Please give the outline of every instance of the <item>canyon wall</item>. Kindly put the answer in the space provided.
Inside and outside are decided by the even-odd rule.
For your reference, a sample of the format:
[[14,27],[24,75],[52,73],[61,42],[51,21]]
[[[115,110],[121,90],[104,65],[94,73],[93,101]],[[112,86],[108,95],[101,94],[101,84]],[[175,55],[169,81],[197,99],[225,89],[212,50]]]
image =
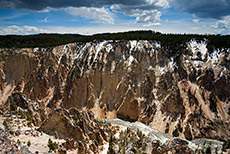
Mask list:
[[3,106],[9,101],[9,97],[15,92],[20,93],[32,101],[43,107],[51,109],[63,107],[67,109],[75,107],[81,110],[91,110],[96,118],[118,118],[133,121],[139,121],[144,123],[155,129],[173,136],[180,136],[188,139],[201,138],[201,137],[225,140],[230,140],[230,134],[229,120],[230,110],[230,49],[208,51],[205,41],[201,42],[192,40],[177,52],[166,51],[160,42],[152,41],[110,41],[82,43],[74,43],[51,48],[0,49],[0,105]]

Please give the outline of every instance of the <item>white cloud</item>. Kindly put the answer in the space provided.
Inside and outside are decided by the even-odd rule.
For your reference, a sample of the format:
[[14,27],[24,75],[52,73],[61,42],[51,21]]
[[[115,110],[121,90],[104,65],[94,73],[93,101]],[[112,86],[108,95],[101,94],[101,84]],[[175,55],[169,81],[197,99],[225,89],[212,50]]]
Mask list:
[[146,0],[147,4],[155,6],[162,8],[168,8],[169,7],[169,3],[168,0]]
[[47,23],[48,21],[48,17],[46,17],[45,19],[44,17],[44,22]]
[[169,2],[166,0],[159,0],[154,4],[157,6],[164,8],[168,8],[169,6]]
[[70,7],[63,9],[68,13],[75,16],[79,16],[84,18],[93,19],[98,22],[103,23],[105,23],[114,24],[114,20],[113,15],[109,10],[104,8],[105,7],[100,8],[96,8],[92,7],[89,8],[85,7],[78,7],[80,8],[73,7]]
[[18,35],[25,35],[43,33],[50,33],[69,34],[77,34],[88,35],[100,33],[105,33],[122,32],[126,31],[143,30],[143,28],[141,27],[139,27],[134,24],[127,26],[121,26],[113,25],[109,26],[91,27],[85,27],[87,26],[81,27],[74,27],[56,26],[49,26],[42,28],[40,28],[32,26],[26,26],[28,25],[22,26],[16,26],[16,25],[4,27],[0,27],[0,35],[9,35],[13,34]]
[[[115,12],[120,12],[124,14],[132,17],[136,17],[135,21],[137,22],[135,23],[142,23],[144,27],[145,26],[153,26],[160,25],[160,22],[161,12],[156,9],[144,9],[140,7],[134,6],[136,7],[132,7],[124,5],[113,5],[109,8]],[[150,2],[150,0],[149,0],[149,4]]]
[[47,9],[44,9],[40,11],[37,12],[41,13],[46,13],[50,12],[49,8],[45,8]]
[[199,21],[200,20],[196,19],[191,20],[195,23],[199,23]]
[[38,20],[38,22],[47,23],[48,21],[48,17],[43,18],[45,19]]
[[[154,30],[164,33],[176,33],[185,34],[183,33],[192,34],[215,34],[215,30],[212,28],[210,26],[212,22],[203,22],[197,25],[192,22],[188,20],[182,21],[184,20],[167,20],[169,21],[162,20],[161,22],[161,26],[154,27]],[[204,27],[201,27],[200,24],[205,25]]]
[[[158,9],[164,9],[169,7],[169,0],[111,0],[95,0],[97,1],[89,0],[81,0],[76,2],[75,0],[68,0],[68,2],[62,1],[54,1],[40,0],[35,2],[26,0],[14,0],[10,2],[7,0],[0,0],[3,8],[11,8],[24,9],[35,10],[39,12],[44,14],[53,10],[60,9],[64,10],[68,13],[75,16],[79,16],[83,18],[92,19],[97,22],[101,23],[105,23],[114,24],[114,20],[119,18],[114,12],[119,12],[132,17],[136,18],[136,23],[141,23],[145,26],[150,25],[159,25],[160,18],[161,14]],[[111,6],[112,11],[105,8]],[[38,22],[47,22],[42,20]],[[137,15],[135,17],[134,13]]]
[[30,26],[24,25],[26,26],[19,26],[13,25],[11,26],[4,27],[0,29],[0,34],[3,35],[15,34],[16,35],[23,35],[34,34],[46,32],[42,29],[40,29],[34,26]]
[[153,26],[160,25],[160,22],[161,12],[160,12],[156,10],[143,10],[145,11],[140,10],[136,10],[136,13],[134,13],[134,16],[136,16],[136,23],[144,23],[144,26]]
[[212,25],[213,28],[220,29],[229,29],[230,27],[230,15],[228,16],[223,17],[223,19],[222,20],[218,20],[214,25]]
[[220,34],[222,33],[229,34],[230,34],[230,15],[228,16],[223,17],[223,19],[222,20],[218,20],[216,23],[211,26],[212,28],[216,29],[216,32]]
[[85,27],[87,26],[81,27],[66,27],[62,26],[52,27],[46,27],[45,30],[48,33],[57,33],[66,34],[64,33],[70,34],[68,33],[77,34],[88,35],[102,33],[106,33],[121,32],[128,31],[139,30],[143,30],[143,28],[142,27],[138,27],[134,25],[125,26],[121,26],[111,25],[112,26],[108,26],[92,27]]
[[136,19],[136,23],[141,23],[144,27],[149,26],[147,27],[160,25],[160,22],[161,12],[158,10],[163,8],[164,9],[169,7],[169,1],[167,0],[145,0],[145,3],[138,5],[132,5],[118,4],[114,4],[109,8],[114,12],[119,12],[124,14],[128,16],[135,17]]
[[[94,26],[75,27],[57,26],[48,26],[41,28],[36,27],[32,26],[16,26],[0,27],[0,35],[15,34],[24,35],[28,34],[49,33],[55,33],[66,34],[64,33],[73,34],[80,34],[87,35],[99,33],[108,33],[129,31],[142,30],[147,30],[152,29],[150,30],[158,31],[164,33],[193,33],[206,34],[208,33],[213,34],[216,32],[209,26],[202,28],[198,28],[194,27],[193,28],[194,24],[190,22],[176,21],[170,21],[172,20],[166,21],[168,22],[162,20],[162,22],[161,26],[159,26],[152,28],[148,27],[146,28],[142,26],[139,24],[134,24],[135,22],[133,21],[126,24],[120,25],[102,26],[97,27],[99,26],[94,27]],[[210,23],[206,24],[210,26]]]

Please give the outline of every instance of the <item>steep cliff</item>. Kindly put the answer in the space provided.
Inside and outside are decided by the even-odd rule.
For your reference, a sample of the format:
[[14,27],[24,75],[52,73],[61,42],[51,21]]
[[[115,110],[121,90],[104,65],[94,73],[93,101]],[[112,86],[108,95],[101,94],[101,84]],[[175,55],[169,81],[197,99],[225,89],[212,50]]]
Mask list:
[[[51,135],[55,135],[68,141],[68,139],[73,139],[73,145],[75,145],[74,149],[78,149],[77,153],[83,153],[81,154],[87,153],[84,151],[90,151],[94,153],[98,153],[98,147],[103,144],[104,140],[107,141],[108,139],[108,134],[112,128],[111,128],[107,125],[103,125],[103,124],[96,121],[93,116],[92,112],[90,112],[80,111],[74,108],[72,108],[68,110],[60,108],[54,110],[49,114],[48,118],[44,121],[39,129]],[[66,149],[68,150],[68,146]],[[69,146],[72,144],[68,145]]]
[[229,114],[230,116],[230,50],[228,49],[209,51],[206,46],[206,41],[199,42],[195,40],[190,40],[186,45],[177,52],[167,51],[162,47],[160,42],[152,41],[110,41],[69,44],[51,48],[0,49],[0,105],[4,106],[8,98],[14,91],[18,91],[31,100],[51,109],[61,107],[68,109],[74,107],[81,109],[93,111],[95,118],[116,118],[139,121],[144,123],[155,129],[173,136],[180,136],[189,139],[204,137],[226,140],[230,140]]

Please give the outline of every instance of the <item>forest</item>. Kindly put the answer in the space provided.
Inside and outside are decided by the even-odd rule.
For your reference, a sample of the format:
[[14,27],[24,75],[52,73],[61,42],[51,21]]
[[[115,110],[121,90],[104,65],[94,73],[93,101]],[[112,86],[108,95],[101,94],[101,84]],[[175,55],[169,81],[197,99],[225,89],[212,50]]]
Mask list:
[[183,34],[162,34],[162,33],[149,30],[150,31],[134,31],[114,33],[107,33],[90,35],[68,34],[47,34],[25,35],[0,35],[0,48],[14,48],[37,47],[52,47],[69,43],[80,42],[102,41],[103,40],[151,40],[160,42],[163,49],[173,53],[177,53],[181,49],[186,48],[185,43],[193,39],[200,41],[207,41],[207,49],[211,52],[215,49],[230,49],[230,35],[215,35]]

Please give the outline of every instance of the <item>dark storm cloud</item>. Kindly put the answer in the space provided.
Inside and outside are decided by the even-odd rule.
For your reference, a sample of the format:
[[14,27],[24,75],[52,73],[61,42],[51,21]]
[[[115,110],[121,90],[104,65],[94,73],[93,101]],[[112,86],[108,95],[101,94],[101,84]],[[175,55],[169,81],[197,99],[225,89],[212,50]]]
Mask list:
[[147,1],[145,0],[0,0],[0,7],[2,8],[6,8],[25,9],[38,10],[42,10],[48,7],[55,8],[74,7],[101,7],[105,5],[121,4],[126,5],[140,5],[147,4]]
[[182,12],[187,12],[196,15],[197,17],[206,18],[211,18],[220,19],[225,16],[230,15],[230,0],[168,0],[170,1],[170,5],[176,8],[177,9],[184,11]]
[[0,8],[9,8],[22,9],[39,10],[43,10],[47,8],[47,7],[54,8],[78,7],[102,7],[108,5],[112,5],[115,11],[122,12],[127,14],[131,11],[136,9],[143,10],[150,10],[162,8],[167,8],[169,1],[170,6],[182,11],[190,13],[202,18],[210,18],[221,19],[225,16],[230,15],[230,0],[0,0]]

